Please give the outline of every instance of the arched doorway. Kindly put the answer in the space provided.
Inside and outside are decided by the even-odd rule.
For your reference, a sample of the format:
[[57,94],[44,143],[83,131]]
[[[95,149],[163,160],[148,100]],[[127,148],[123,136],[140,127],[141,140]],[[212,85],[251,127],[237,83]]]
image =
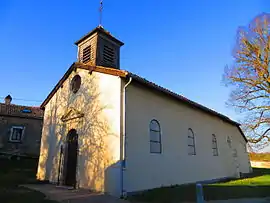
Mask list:
[[76,176],[77,160],[78,142],[78,135],[75,129],[73,129],[68,132],[66,141],[67,143],[66,156],[65,154],[66,159],[65,168],[65,185],[70,186],[76,186]]

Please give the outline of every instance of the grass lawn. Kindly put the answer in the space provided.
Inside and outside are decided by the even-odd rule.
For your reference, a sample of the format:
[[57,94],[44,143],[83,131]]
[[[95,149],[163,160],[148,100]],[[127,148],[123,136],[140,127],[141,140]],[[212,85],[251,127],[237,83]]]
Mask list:
[[41,193],[36,191],[33,191],[27,188],[19,187],[20,184],[32,183],[36,182],[35,180],[35,176],[37,164],[37,160],[32,159],[18,160],[12,160],[0,159],[0,203],[31,203],[29,202],[37,203],[56,203],[55,201],[45,200],[45,196]]
[[[207,184],[203,185],[204,196],[205,200],[217,200],[238,198],[269,197],[270,195],[270,169],[264,169],[254,168],[253,171],[249,178],[245,178],[212,184]],[[185,201],[196,201],[196,189],[195,184],[188,184],[190,185],[173,186],[169,187],[165,187],[149,190],[130,197],[131,202],[133,200],[145,202],[166,203],[171,203]]]

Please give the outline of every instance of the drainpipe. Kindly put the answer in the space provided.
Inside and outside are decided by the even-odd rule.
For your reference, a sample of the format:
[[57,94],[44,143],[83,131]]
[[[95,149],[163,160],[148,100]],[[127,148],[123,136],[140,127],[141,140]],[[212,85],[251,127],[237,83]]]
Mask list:
[[125,97],[125,93],[127,86],[131,83],[132,79],[132,77],[129,77],[129,80],[125,85],[122,90],[122,136],[121,134],[122,138],[121,157],[121,166],[120,177],[120,181],[121,197],[124,197],[125,193],[124,195],[125,190],[124,189],[124,179],[123,175],[125,168],[125,163],[124,165],[126,155],[125,148],[126,142],[126,138],[125,133],[126,135],[125,128]]

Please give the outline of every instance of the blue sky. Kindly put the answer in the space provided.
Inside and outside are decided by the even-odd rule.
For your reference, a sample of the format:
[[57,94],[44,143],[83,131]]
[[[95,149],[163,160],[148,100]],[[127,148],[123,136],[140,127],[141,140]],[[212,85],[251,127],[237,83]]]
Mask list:
[[[103,26],[126,44],[121,49],[121,68],[138,74],[165,87],[183,95],[188,98],[229,116],[234,119],[240,118],[234,111],[226,107],[225,103],[228,98],[229,90],[221,82],[224,66],[232,62],[231,53],[234,44],[237,27],[241,25],[247,25],[252,18],[262,12],[270,12],[270,5],[268,0],[188,0],[135,0],[131,1],[123,0],[104,0]],[[74,42],[98,25],[98,15],[99,0],[84,0],[76,1],[60,0],[56,1],[50,0],[42,1],[30,0],[26,1],[18,0],[0,0],[0,45],[1,77],[0,100],[8,94],[20,99],[43,101],[68,68],[76,59],[76,48]],[[14,100],[16,104],[38,105],[42,102]]]

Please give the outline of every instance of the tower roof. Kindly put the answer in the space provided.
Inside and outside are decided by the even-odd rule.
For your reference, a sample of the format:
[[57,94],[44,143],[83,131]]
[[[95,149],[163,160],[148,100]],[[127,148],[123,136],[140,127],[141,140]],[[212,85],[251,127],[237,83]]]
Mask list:
[[100,33],[105,35],[110,39],[121,46],[125,44],[124,43],[117,39],[113,36],[106,30],[101,26],[99,26],[97,27],[91,31],[75,42],[75,45],[79,45],[78,44],[86,39],[95,33]]
[[5,99],[9,99],[12,100],[12,97],[9,95],[8,94],[5,98]]

